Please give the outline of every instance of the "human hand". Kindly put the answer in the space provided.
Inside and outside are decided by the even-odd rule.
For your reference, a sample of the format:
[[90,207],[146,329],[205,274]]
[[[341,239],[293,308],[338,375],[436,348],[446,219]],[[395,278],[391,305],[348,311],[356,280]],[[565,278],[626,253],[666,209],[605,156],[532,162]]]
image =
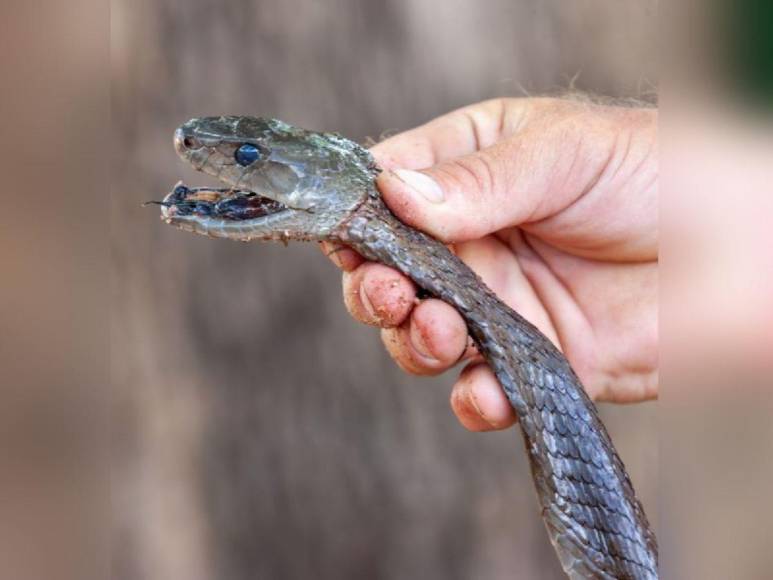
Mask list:
[[[654,399],[657,394],[657,277],[658,243],[657,186],[657,109],[607,107],[567,99],[495,99],[460,109],[377,144],[371,151],[384,171],[376,182],[389,208],[405,223],[430,234],[449,245],[503,301],[533,323],[564,352],[592,399],[622,403]],[[384,265],[368,262],[352,250],[325,243],[322,248],[344,272],[344,299],[350,313],[359,321],[380,327],[387,350],[401,368],[416,375],[437,375],[462,360],[470,361],[453,388],[451,406],[463,425],[474,432],[510,427],[517,418],[495,377],[472,346],[463,319],[452,307],[437,299],[417,300],[417,288],[407,277]]]

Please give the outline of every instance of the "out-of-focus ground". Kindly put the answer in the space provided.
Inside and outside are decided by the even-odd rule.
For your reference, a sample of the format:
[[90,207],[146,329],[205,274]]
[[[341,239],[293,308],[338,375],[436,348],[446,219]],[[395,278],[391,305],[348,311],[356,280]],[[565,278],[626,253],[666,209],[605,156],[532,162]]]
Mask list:
[[[161,225],[155,209],[139,207],[142,201],[163,195],[178,178],[202,181],[178,161],[169,141],[176,124],[204,114],[255,114],[278,117],[312,129],[335,130],[358,140],[409,128],[457,107],[491,97],[553,92],[570,86],[612,96],[654,98],[655,2],[409,2],[305,1],[228,3],[120,0],[112,3],[113,110],[112,219],[113,278],[112,361],[117,433],[112,472],[115,525],[113,540],[114,575],[122,580],[289,578],[555,579],[563,577],[539,516],[519,433],[473,435],[461,429],[447,403],[452,376],[431,380],[406,377],[387,359],[376,332],[350,321],[341,302],[339,274],[312,245],[239,245],[186,234]],[[605,419],[653,520],[657,522],[657,429],[654,404],[603,409]]]

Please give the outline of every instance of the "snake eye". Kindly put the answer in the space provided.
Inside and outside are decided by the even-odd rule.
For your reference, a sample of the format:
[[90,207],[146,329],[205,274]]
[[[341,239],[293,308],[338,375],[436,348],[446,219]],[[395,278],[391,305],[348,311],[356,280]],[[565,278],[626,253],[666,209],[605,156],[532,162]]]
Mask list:
[[260,158],[260,150],[254,145],[247,143],[245,143],[236,150],[234,156],[237,163],[242,166],[248,166]]

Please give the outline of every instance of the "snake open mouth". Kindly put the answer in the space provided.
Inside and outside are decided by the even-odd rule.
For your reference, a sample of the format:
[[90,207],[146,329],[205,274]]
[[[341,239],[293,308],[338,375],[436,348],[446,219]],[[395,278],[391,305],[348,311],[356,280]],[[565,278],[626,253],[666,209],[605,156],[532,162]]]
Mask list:
[[229,188],[189,187],[180,182],[173,189],[162,201],[155,201],[147,202],[162,206],[162,218],[167,219],[186,216],[235,221],[243,221],[267,216],[287,210],[287,206],[281,203],[248,190],[238,190]]

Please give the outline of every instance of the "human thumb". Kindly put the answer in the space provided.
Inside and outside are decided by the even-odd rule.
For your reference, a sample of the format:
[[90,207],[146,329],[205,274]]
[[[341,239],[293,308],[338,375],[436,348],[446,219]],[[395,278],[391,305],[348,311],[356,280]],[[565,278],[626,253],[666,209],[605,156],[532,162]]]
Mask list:
[[577,199],[590,187],[609,158],[609,146],[597,147],[573,140],[574,135],[563,135],[563,139],[548,138],[544,133],[538,136],[526,133],[506,140],[471,154],[444,162],[424,170],[393,169],[380,175],[377,184],[388,206],[403,222],[426,232],[446,243],[475,239],[503,228],[541,219],[557,213]]

